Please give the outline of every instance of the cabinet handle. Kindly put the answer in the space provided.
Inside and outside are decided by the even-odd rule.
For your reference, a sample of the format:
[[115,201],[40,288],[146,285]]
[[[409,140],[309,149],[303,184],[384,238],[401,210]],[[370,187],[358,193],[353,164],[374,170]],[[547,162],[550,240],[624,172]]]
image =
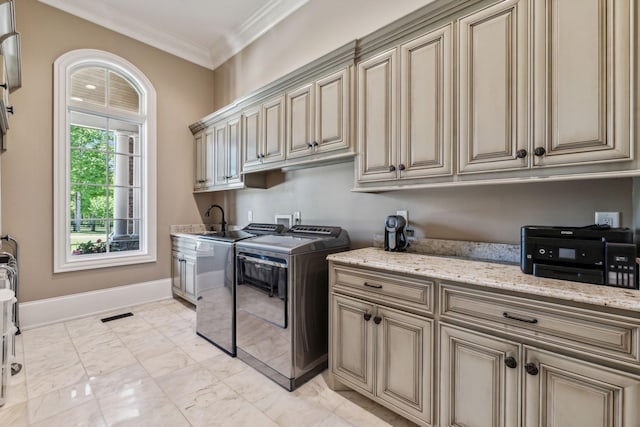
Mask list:
[[510,356],[504,359],[504,362],[507,367],[513,369],[517,367],[517,361],[514,357]]
[[207,181],[205,180],[198,180],[198,183],[204,183]]
[[8,106],[10,107],[6,107],[6,111],[11,114],[13,115],[14,113],[14,107],[12,106]]
[[369,321],[371,319],[372,315],[369,313],[365,313],[363,317],[365,321]]
[[318,142],[314,141],[312,145],[314,146],[312,147],[317,147],[319,145]]
[[534,376],[538,374],[539,373],[539,369],[538,368],[534,363],[530,362],[526,364],[525,365],[525,371],[530,375]]
[[375,324],[380,324],[382,319],[381,317],[377,316],[375,318],[374,316],[374,320],[373,318]]
[[510,315],[508,312],[503,312],[503,317],[509,319],[527,323],[534,324],[538,323],[538,320],[534,318],[528,318],[530,319]]
[[395,166],[391,165],[390,165],[388,169],[390,173],[391,172],[392,172],[396,170]]
[[198,301],[202,300],[202,296],[198,296],[196,300]]
[[265,155],[264,154],[260,154],[260,158],[265,158]]
[[308,143],[306,144],[308,149],[312,148],[313,146],[313,144],[312,143]]
[[399,163],[398,168],[400,171],[404,171],[406,168],[404,164],[400,164]]
[[261,158],[259,153],[256,157],[256,159],[260,159]]
[[537,156],[542,156],[546,154],[546,151],[544,147],[537,147],[536,149],[535,147],[534,154]]
[[528,154],[526,149],[521,149],[516,152],[516,158],[522,159],[526,157],[527,155]]
[[364,282],[364,286],[378,289],[382,289],[383,286],[382,285],[370,284],[368,282]]

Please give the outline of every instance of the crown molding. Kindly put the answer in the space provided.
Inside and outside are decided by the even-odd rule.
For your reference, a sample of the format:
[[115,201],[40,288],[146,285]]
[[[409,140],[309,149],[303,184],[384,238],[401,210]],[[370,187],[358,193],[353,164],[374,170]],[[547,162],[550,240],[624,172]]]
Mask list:
[[210,41],[210,45],[204,46],[171,35],[160,29],[153,28],[134,16],[122,15],[115,15],[106,3],[90,2],[79,0],[37,0],[42,3],[66,12],[174,55],[181,58],[212,70],[216,68],[307,2],[309,0],[269,0],[241,24],[236,27],[230,34]]

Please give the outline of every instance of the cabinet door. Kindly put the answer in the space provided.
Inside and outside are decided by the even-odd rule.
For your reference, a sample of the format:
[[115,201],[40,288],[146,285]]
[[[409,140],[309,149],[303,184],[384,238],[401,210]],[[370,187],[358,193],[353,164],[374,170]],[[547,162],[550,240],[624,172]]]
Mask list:
[[376,395],[381,399],[417,417],[429,425],[433,423],[432,390],[433,360],[433,321],[428,319],[387,308],[379,307],[374,321],[381,320],[377,327],[377,349],[376,353],[377,369]]
[[287,158],[295,158],[309,155],[314,153],[314,147],[313,143],[316,142],[314,132],[314,115],[315,111],[314,98],[314,88],[312,83],[288,93],[286,98],[287,106],[287,128],[286,137],[287,143],[286,152]]
[[527,120],[528,114],[528,0],[507,0],[486,8],[458,20],[459,31],[458,46],[459,79],[458,84],[459,108],[458,122],[459,148],[459,173],[490,171],[528,167],[527,156],[519,159],[517,151],[528,149],[529,141]]
[[452,58],[451,24],[401,46],[401,84],[400,166],[400,178],[416,178],[452,174],[452,146],[452,77],[453,73]]
[[171,279],[173,292],[179,295],[183,295],[182,280],[182,254],[173,250],[171,255],[172,261],[172,265],[171,269],[172,277]]
[[214,185],[224,185],[226,182],[226,174],[227,158],[226,154],[227,140],[227,130],[226,121],[218,124],[214,125],[213,129],[214,143],[214,152],[213,156],[214,162]]
[[505,362],[505,358],[512,357],[516,364],[520,363],[520,347],[516,343],[457,327],[441,324],[440,329],[440,423],[444,426],[509,427],[520,425],[518,416],[519,400],[519,382],[521,366],[508,367]]
[[261,125],[261,110],[259,106],[245,111],[243,115],[242,138],[242,165],[243,169],[249,167],[249,168],[257,166],[261,163],[260,157],[262,140]]
[[206,133],[202,132],[195,135],[195,171],[194,190],[198,190],[205,186],[206,178],[206,163],[205,134]]
[[284,95],[262,105],[263,129],[262,135],[263,137],[263,143],[261,153],[262,163],[281,161],[285,159],[284,142],[285,128]]
[[358,65],[358,95],[359,157],[358,180],[362,182],[390,180],[397,178],[396,166],[397,162],[397,137],[396,133],[397,119],[397,92],[396,49],[392,49],[363,62]]
[[332,373],[346,383],[370,394],[374,393],[374,382],[373,378],[374,372],[373,360],[374,344],[374,323],[372,319],[375,307],[374,305],[350,298],[332,294],[331,298],[332,322],[331,338],[332,342],[331,362]]
[[633,41],[635,14],[631,8],[631,0],[548,0],[535,2],[534,55],[534,146],[546,150],[544,156],[534,156],[534,165],[541,166],[630,159],[631,155],[631,116],[633,112],[632,68],[630,60],[634,57]]
[[184,258],[183,265],[184,272],[183,275],[183,286],[184,296],[191,301],[195,303],[196,289],[196,260],[195,256],[186,255],[182,257]]
[[240,169],[241,124],[241,120],[239,116],[235,118],[231,119],[227,122],[227,134],[226,161],[226,183],[229,184],[237,183],[241,182]]
[[317,81],[315,84],[316,128],[315,140],[318,144],[315,152],[327,152],[347,148],[351,145],[349,128],[350,118],[350,68],[347,68]]
[[548,352],[525,347],[525,360],[537,369],[534,376],[528,373],[524,375],[524,427],[636,427],[640,425],[640,377]]

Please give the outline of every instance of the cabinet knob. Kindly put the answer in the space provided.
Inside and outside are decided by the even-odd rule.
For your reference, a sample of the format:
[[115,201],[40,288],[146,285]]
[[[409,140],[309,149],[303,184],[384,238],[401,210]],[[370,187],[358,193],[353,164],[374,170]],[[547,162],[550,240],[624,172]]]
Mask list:
[[14,113],[14,107],[12,106],[8,106],[10,107],[6,107],[6,111],[11,114],[13,115]]
[[526,157],[527,155],[528,154],[526,149],[521,149],[516,152],[516,158],[522,159]]
[[536,149],[535,147],[534,154],[537,156],[542,156],[546,154],[546,151],[544,147],[537,147]]
[[530,362],[526,364],[525,365],[525,371],[530,375],[534,376],[538,374],[539,373],[539,369],[538,368],[534,363]]
[[365,313],[363,316],[363,317],[365,321],[369,321],[371,319],[372,315],[369,313]]
[[0,84],[0,88],[1,87],[6,90],[7,88],[8,90],[8,84],[6,83],[2,83],[4,84]]
[[391,172],[392,172],[396,170],[395,166],[391,165],[390,165],[388,169],[390,173]]
[[312,145],[314,146],[312,147],[317,147],[319,145],[318,142],[314,141]]
[[256,157],[256,159],[260,159],[261,158],[259,153]]
[[306,145],[308,149],[309,147],[309,149],[313,147],[313,144],[312,143],[307,143]]
[[260,154],[260,158],[265,158],[265,155],[264,154]]
[[507,367],[513,369],[517,367],[517,360],[513,357],[509,356],[504,359],[504,362]]
[[399,163],[398,168],[400,171],[404,171],[406,168],[404,164],[400,164]]
[[382,318],[378,316],[376,316],[375,318],[374,316],[374,320],[373,318],[375,324],[380,324],[382,320]]

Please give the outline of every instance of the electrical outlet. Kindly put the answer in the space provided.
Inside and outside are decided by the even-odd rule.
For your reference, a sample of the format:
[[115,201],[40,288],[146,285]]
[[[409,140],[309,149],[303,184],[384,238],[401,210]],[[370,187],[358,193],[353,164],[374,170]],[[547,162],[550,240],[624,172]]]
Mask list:
[[293,213],[293,217],[294,225],[298,225],[301,224],[301,212],[299,211],[297,211]]
[[620,226],[620,212],[595,212],[595,224],[605,224],[615,228]]
[[252,210],[248,210],[247,215],[248,222],[253,222],[253,214]]
[[397,210],[396,215],[404,217],[405,220],[408,226],[409,223],[408,218],[408,210]]

